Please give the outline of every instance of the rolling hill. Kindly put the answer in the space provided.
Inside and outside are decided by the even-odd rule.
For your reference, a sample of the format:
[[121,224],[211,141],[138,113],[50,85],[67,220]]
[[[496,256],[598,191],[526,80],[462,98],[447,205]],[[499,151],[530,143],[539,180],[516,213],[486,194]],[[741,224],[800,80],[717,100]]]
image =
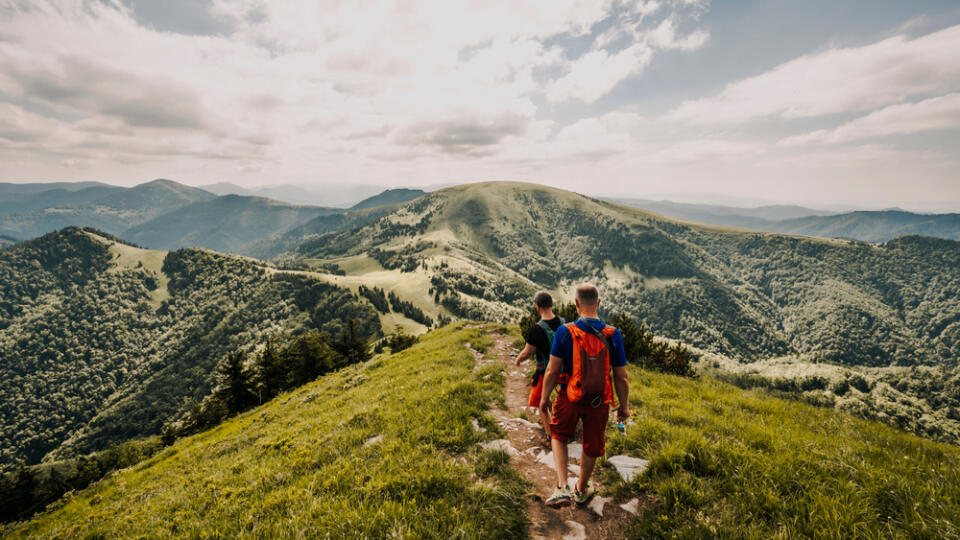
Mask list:
[[200,201],[178,209],[131,228],[122,234],[123,238],[143,246],[156,249],[173,249],[189,246],[198,246],[217,251],[245,254],[247,245],[254,242],[289,230],[318,216],[339,213],[343,210],[305,206],[294,206],[264,198],[233,195],[226,195],[209,200]]
[[835,213],[794,206],[768,206],[752,208],[742,208],[713,205],[686,204],[667,201],[652,201],[640,199],[606,199],[612,202],[661,214],[686,221],[795,235],[815,236],[827,238],[845,238],[873,242],[882,242],[906,235],[916,235],[955,240],[960,240],[960,214],[919,214],[901,210],[861,211]]
[[[56,503],[36,518],[0,530],[8,538],[175,537],[524,538],[532,533],[527,507],[529,485],[506,452],[480,446],[505,435],[495,418],[504,414],[504,358],[491,343],[501,339],[497,327],[460,324],[433,331],[410,349],[349,367],[282,395],[211,430],[176,442],[155,456]],[[633,420],[622,438],[609,429],[608,456],[620,453],[649,459],[649,468],[628,482],[621,479],[604,459],[597,470],[609,502],[619,504],[636,497],[636,514],[622,532],[625,538],[881,538],[952,538],[960,534],[960,452],[956,447],[927,441],[872,422],[736,388],[708,378],[696,380],[650,372],[631,366]],[[470,349],[487,351],[475,359]]]
[[52,193],[44,192],[37,193],[23,208],[17,208],[0,215],[0,233],[19,238],[33,238],[69,226],[88,226],[114,234],[121,234],[131,227],[192,203],[212,199],[216,196],[208,192],[166,180],[159,179],[128,188],[94,186],[78,190],[57,190]]
[[752,228],[768,231],[813,236],[850,238],[872,242],[882,242],[906,235],[917,235],[956,240],[960,240],[960,214],[918,214],[904,211],[886,210],[884,211],[860,211],[831,216],[809,217],[770,222],[756,223]]
[[143,250],[96,231],[68,228],[0,251],[0,402],[0,470],[101,449],[128,439],[159,433],[164,424],[184,414],[211,391],[218,362],[230,352],[254,352],[276,336],[319,328],[333,337],[342,334],[349,319],[355,321],[357,330],[370,337],[380,334],[380,316],[369,303],[348,291],[308,275],[278,271],[251,260],[198,249],[184,249],[170,252]]
[[418,198],[426,194],[425,190],[411,189],[399,188],[401,189],[388,189],[378,194],[363,200],[351,207],[350,210],[360,210],[379,206],[390,205],[407,202]]
[[300,258],[349,262],[374,259],[374,269],[401,275],[415,271],[431,281],[430,300],[456,315],[492,319],[514,318],[538,287],[567,296],[570,283],[592,278],[607,292],[607,309],[628,312],[660,334],[746,361],[788,354],[807,355],[811,360],[858,365],[956,364],[960,354],[960,250],[957,242],[919,237],[905,237],[879,245],[847,241],[804,238],[700,226],[550,188],[524,184],[488,183],[460,186],[434,192],[358,230],[324,235],[304,242],[295,252]]

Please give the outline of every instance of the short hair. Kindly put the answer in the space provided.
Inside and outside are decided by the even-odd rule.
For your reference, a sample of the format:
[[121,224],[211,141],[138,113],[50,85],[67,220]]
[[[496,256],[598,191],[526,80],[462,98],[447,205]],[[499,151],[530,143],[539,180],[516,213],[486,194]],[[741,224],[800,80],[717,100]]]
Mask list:
[[599,300],[599,293],[597,287],[591,283],[586,282],[580,284],[575,287],[575,297],[581,304],[591,306],[596,305]]
[[553,306],[553,302],[552,297],[549,292],[542,290],[534,294],[534,303],[539,307],[544,309],[546,308],[550,308]]

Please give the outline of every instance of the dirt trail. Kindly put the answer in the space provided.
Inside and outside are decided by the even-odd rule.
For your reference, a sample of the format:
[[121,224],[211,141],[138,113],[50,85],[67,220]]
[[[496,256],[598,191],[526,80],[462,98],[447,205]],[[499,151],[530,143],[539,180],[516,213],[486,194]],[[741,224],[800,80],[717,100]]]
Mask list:
[[[614,503],[608,502],[602,506],[602,517],[587,507],[580,508],[574,505],[564,508],[551,508],[542,504],[553,492],[556,477],[543,429],[535,423],[538,417],[526,406],[529,394],[528,364],[516,368],[513,362],[517,352],[510,343],[511,339],[498,333],[491,333],[494,343],[491,357],[506,364],[506,411],[495,409],[490,412],[507,432],[510,446],[518,452],[511,457],[511,463],[534,487],[528,498],[527,510],[531,521],[530,535],[535,539],[620,539],[625,525],[631,516]],[[570,485],[576,482],[577,474],[571,471],[569,477]],[[519,417],[525,410],[530,423]],[[571,459],[570,463],[576,466],[580,461]]]

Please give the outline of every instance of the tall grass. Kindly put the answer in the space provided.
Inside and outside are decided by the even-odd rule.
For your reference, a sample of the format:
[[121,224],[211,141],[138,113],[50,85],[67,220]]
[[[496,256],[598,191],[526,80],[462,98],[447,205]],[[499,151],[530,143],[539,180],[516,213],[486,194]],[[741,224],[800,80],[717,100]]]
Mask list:
[[926,440],[883,425],[792,401],[776,399],[708,378],[693,380],[631,368],[631,405],[636,417],[625,438],[610,436],[607,454],[626,453],[650,459],[649,471],[629,484],[619,483],[612,491],[619,498],[642,496],[649,502],[627,531],[630,538],[696,538],[717,536],[727,538],[960,538],[960,449]]
[[[480,453],[475,443],[500,435],[498,426],[484,411],[502,394],[504,372],[497,364],[474,371],[474,360],[464,341],[482,349],[491,343],[484,330],[459,326],[434,331],[430,339],[393,356],[383,356],[325,377],[226,422],[209,431],[181,440],[155,457],[94,486],[34,520],[3,531],[11,537],[78,538],[103,537],[412,538],[516,538],[526,536],[527,524],[523,511],[525,484],[495,453]],[[468,419],[476,417],[486,432],[478,432]],[[379,443],[367,443],[382,435]]]

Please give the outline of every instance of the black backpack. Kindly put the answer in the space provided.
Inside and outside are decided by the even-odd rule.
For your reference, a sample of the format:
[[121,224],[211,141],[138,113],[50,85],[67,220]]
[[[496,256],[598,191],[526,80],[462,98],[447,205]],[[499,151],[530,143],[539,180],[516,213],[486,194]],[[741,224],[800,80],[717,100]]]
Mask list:
[[[549,362],[550,354],[550,350],[542,351],[538,348],[536,351],[537,361],[537,368],[533,375],[532,385],[536,386],[543,375]],[[552,345],[554,338],[556,332],[550,326],[547,322],[542,319],[540,319],[537,324],[545,332],[548,343]],[[559,317],[560,323],[564,324],[565,320],[561,317]]]

